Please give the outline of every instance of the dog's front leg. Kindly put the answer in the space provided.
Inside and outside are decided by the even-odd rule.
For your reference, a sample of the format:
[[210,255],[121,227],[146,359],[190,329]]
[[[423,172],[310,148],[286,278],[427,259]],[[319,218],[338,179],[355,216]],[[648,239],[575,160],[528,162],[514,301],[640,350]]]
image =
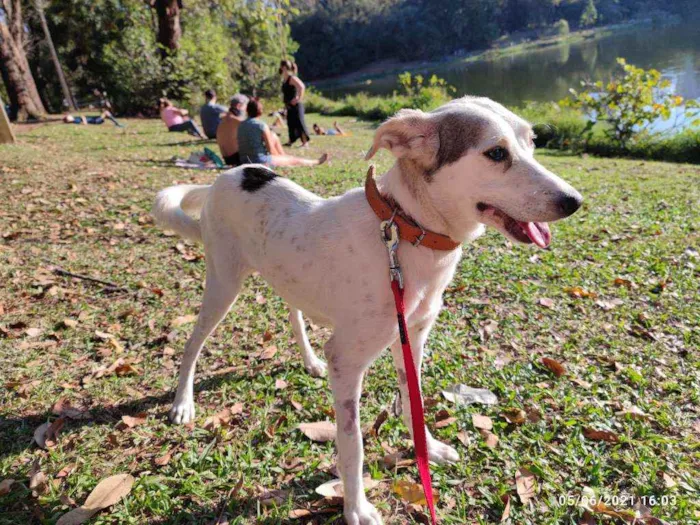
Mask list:
[[359,402],[364,371],[368,363],[358,361],[358,353],[352,348],[346,348],[339,344],[336,338],[332,337],[327,343],[324,350],[330,366],[329,378],[334,397],[337,431],[338,467],[344,487],[344,515],[348,525],[379,525],[383,523],[380,514],[366,499],[362,480],[363,476],[363,446],[359,413]]
[[[404,421],[413,438],[413,431],[407,379],[400,340],[397,339],[391,347],[395,367],[399,381]],[[420,385],[421,377],[421,368],[424,346],[437,315],[437,313],[429,318],[409,328],[408,333],[412,348],[413,357]],[[426,436],[429,455],[429,459],[437,464],[457,462],[460,456],[454,448],[433,438],[426,426]]]

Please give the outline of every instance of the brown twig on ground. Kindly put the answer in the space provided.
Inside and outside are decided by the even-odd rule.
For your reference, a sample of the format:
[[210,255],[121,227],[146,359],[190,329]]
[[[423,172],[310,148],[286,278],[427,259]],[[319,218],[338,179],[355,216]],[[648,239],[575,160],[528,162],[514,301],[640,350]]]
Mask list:
[[79,279],[100,284],[108,287],[112,291],[123,291],[127,292],[128,289],[113,283],[107,281],[92,277],[80,274],[73,273],[65,270],[59,267],[54,267],[52,271],[58,275],[70,277]]

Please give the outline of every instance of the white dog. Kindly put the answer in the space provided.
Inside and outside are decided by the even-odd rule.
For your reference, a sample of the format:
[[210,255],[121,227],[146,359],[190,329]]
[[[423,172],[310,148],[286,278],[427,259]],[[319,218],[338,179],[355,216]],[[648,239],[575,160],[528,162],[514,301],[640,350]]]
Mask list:
[[[301,310],[318,323],[332,326],[333,334],[324,347],[336,407],[338,466],[344,485],[344,515],[350,525],[382,524],[378,511],[366,500],[362,484],[363,455],[359,408],[363,374],[384,349],[391,346],[400,386],[405,422],[411,430],[411,412],[389,275],[387,250],[379,235],[380,222],[361,188],[325,200],[260,165],[248,165],[223,173],[211,186],[175,186],[159,192],[154,205],[154,218],[164,227],[205,244],[207,273],[203,302],[193,334],[186,345],[171,419],[176,423],[190,422],[194,418],[193,381],[196,360],[203,344],[235,302],[244,279],[255,270],[293,307],[290,318],[308,370],[315,375],[323,374],[326,365],[311,352],[304,330]],[[551,240],[547,222],[567,217],[578,209],[583,199],[577,191],[533,159],[533,133],[529,124],[490,99],[467,97],[449,103],[430,113],[404,109],[377,129],[368,160],[379,148],[387,148],[398,160],[379,180],[380,191],[401,213],[426,229],[462,243],[473,241],[483,233],[485,225],[492,226],[514,241],[546,247]],[[442,295],[460,261],[461,247],[442,251],[402,241],[398,251],[405,283],[406,321],[416,364],[420,368],[423,346],[442,305]],[[457,451],[427,434],[429,457],[434,462],[456,462]]]

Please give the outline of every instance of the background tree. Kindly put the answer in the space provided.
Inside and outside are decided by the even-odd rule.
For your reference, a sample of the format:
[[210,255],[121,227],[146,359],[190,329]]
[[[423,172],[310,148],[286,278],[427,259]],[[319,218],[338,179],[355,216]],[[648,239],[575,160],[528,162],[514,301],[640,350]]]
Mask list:
[[77,106],[66,80],[58,55],[55,48],[45,15],[45,4],[44,0],[34,0],[35,9],[40,21],[47,45],[49,49],[58,80],[62,90],[64,98],[68,106],[72,110],[76,110]]
[[11,106],[18,119],[24,120],[28,117],[42,118],[46,113],[35,83],[30,67],[26,52],[27,40],[20,0],[0,0],[0,66],[3,79]]
[[586,7],[581,15],[580,22],[580,27],[587,27],[595,25],[597,21],[598,15],[595,4],[593,0],[588,0]]
[[173,52],[179,50],[182,31],[180,21],[180,12],[183,7],[182,0],[154,0],[154,6],[156,10],[158,18],[158,42],[161,47],[161,53],[162,57],[167,56],[168,51]]

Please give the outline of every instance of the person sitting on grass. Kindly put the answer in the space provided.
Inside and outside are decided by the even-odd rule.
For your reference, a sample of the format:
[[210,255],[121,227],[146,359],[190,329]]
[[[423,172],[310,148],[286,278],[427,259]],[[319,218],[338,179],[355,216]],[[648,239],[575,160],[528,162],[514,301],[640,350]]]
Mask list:
[[240,159],[242,163],[253,163],[264,164],[272,167],[313,166],[325,163],[329,158],[326,152],[317,160],[306,159],[285,154],[279,139],[259,117],[263,114],[263,105],[258,99],[252,98],[247,105],[248,119],[240,124],[238,130],[238,142]]
[[204,139],[205,137],[199,129],[195,122],[188,117],[188,110],[177,108],[166,98],[159,99],[159,106],[160,116],[170,132],[186,132],[194,136]]
[[347,134],[337,123],[337,121],[333,123],[333,128],[325,129],[322,128],[316,123],[313,124],[313,129],[316,135],[325,135],[332,136],[336,135],[341,136],[346,136]]
[[230,166],[236,166],[240,165],[240,161],[238,139],[238,130],[239,126],[245,119],[245,108],[248,102],[248,97],[241,94],[236,94],[230,101],[230,106],[228,111],[223,118],[217,129],[216,139],[222,156],[225,163]]
[[223,117],[227,113],[227,108],[217,103],[216,92],[212,89],[208,89],[205,94],[206,103],[200,108],[200,118],[205,135],[212,140],[217,137],[217,130]]
[[74,116],[70,114],[65,115],[62,119],[64,123],[88,125],[89,124],[96,125],[100,125],[104,123],[106,119],[110,120],[115,126],[122,128],[125,126],[121,124],[113,117],[110,111],[106,110],[99,116]]

